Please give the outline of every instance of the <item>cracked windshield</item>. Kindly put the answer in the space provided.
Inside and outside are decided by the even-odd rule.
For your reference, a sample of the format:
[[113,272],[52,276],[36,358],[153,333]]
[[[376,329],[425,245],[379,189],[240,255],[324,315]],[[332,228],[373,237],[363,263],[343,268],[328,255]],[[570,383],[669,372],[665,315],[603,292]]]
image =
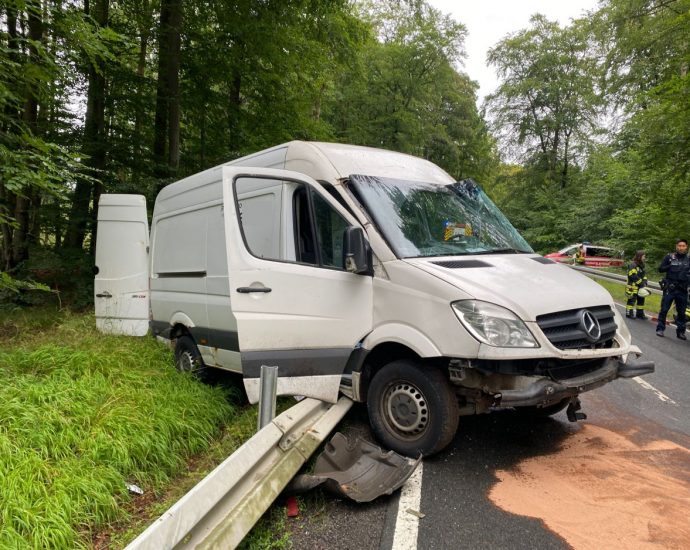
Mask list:
[[470,179],[446,185],[441,185],[379,177],[352,175],[350,179],[354,192],[399,258],[414,257],[500,253],[533,253],[532,249],[503,214],[476,183]]

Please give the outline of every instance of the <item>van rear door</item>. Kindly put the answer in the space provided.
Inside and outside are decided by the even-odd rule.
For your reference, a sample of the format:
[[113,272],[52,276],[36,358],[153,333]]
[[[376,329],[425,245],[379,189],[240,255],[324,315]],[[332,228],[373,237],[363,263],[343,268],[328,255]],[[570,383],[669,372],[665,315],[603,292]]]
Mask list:
[[358,225],[356,220],[316,182],[303,174],[282,170],[234,167],[223,167],[223,190],[227,251],[232,309],[237,322],[238,339],[246,391],[251,402],[257,402],[261,365],[278,366],[278,394],[303,395],[333,402],[337,399],[342,375],[351,352],[372,327],[373,305],[373,284],[371,276],[354,274],[345,270],[343,255],[343,234],[346,227]]
[[148,257],[149,237],[146,201],[144,195],[114,194],[102,194],[99,201],[96,252],[96,272],[94,284],[94,299],[97,328],[103,333],[142,336],[147,334],[149,326],[149,282]]

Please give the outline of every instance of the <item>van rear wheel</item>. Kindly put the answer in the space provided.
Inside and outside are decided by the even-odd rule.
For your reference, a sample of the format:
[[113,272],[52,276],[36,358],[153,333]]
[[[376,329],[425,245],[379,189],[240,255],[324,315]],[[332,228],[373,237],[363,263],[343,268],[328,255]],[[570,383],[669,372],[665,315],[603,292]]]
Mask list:
[[191,337],[185,335],[177,338],[175,349],[175,365],[178,371],[190,373],[200,380],[205,380],[207,373],[207,368],[195,343]]
[[376,373],[369,387],[367,398],[367,405],[372,428],[378,440],[388,448],[407,456],[416,457],[420,454],[427,456],[440,451],[451,442],[457,430],[459,415],[457,399],[447,379],[441,371],[431,366],[424,366],[409,360],[397,360],[386,365]]

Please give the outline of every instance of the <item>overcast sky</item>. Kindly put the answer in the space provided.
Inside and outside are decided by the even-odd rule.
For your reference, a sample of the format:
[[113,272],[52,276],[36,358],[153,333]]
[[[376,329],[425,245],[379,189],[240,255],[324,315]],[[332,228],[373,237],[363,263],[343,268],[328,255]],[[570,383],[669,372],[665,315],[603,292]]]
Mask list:
[[464,69],[471,78],[480,84],[478,95],[480,104],[486,94],[493,92],[498,83],[493,67],[486,67],[486,55],[488,50],[505,36],[528,26],[530,16],[535,13],[541,13],[551,20],[557,20],[563,25],[567,25],[572,18],[576,18],[597,6],[597,0],[427,0],[429,4],[447,14],[452,15],[455,20],[464,24],[468,31],[466,45],[467,57],[464,64]]

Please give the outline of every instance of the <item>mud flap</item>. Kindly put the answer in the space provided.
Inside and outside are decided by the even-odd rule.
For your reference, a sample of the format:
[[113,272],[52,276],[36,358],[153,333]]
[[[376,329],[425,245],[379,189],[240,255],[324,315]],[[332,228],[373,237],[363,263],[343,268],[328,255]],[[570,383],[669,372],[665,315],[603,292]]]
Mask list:
[[307,491],[322,485],[330,491],[338,495],[347,497],[357,502],[369,502],[383,495],[389,495],[401,487],[412,474],[422,459],[421,455],[418,459],[407,458],[392,451],[385,451],[375,445],[360,438],[352,441],[338,431],[332,438],[315,462],[313,475],[297,475],[286,489],[286,493],[298,493]]

